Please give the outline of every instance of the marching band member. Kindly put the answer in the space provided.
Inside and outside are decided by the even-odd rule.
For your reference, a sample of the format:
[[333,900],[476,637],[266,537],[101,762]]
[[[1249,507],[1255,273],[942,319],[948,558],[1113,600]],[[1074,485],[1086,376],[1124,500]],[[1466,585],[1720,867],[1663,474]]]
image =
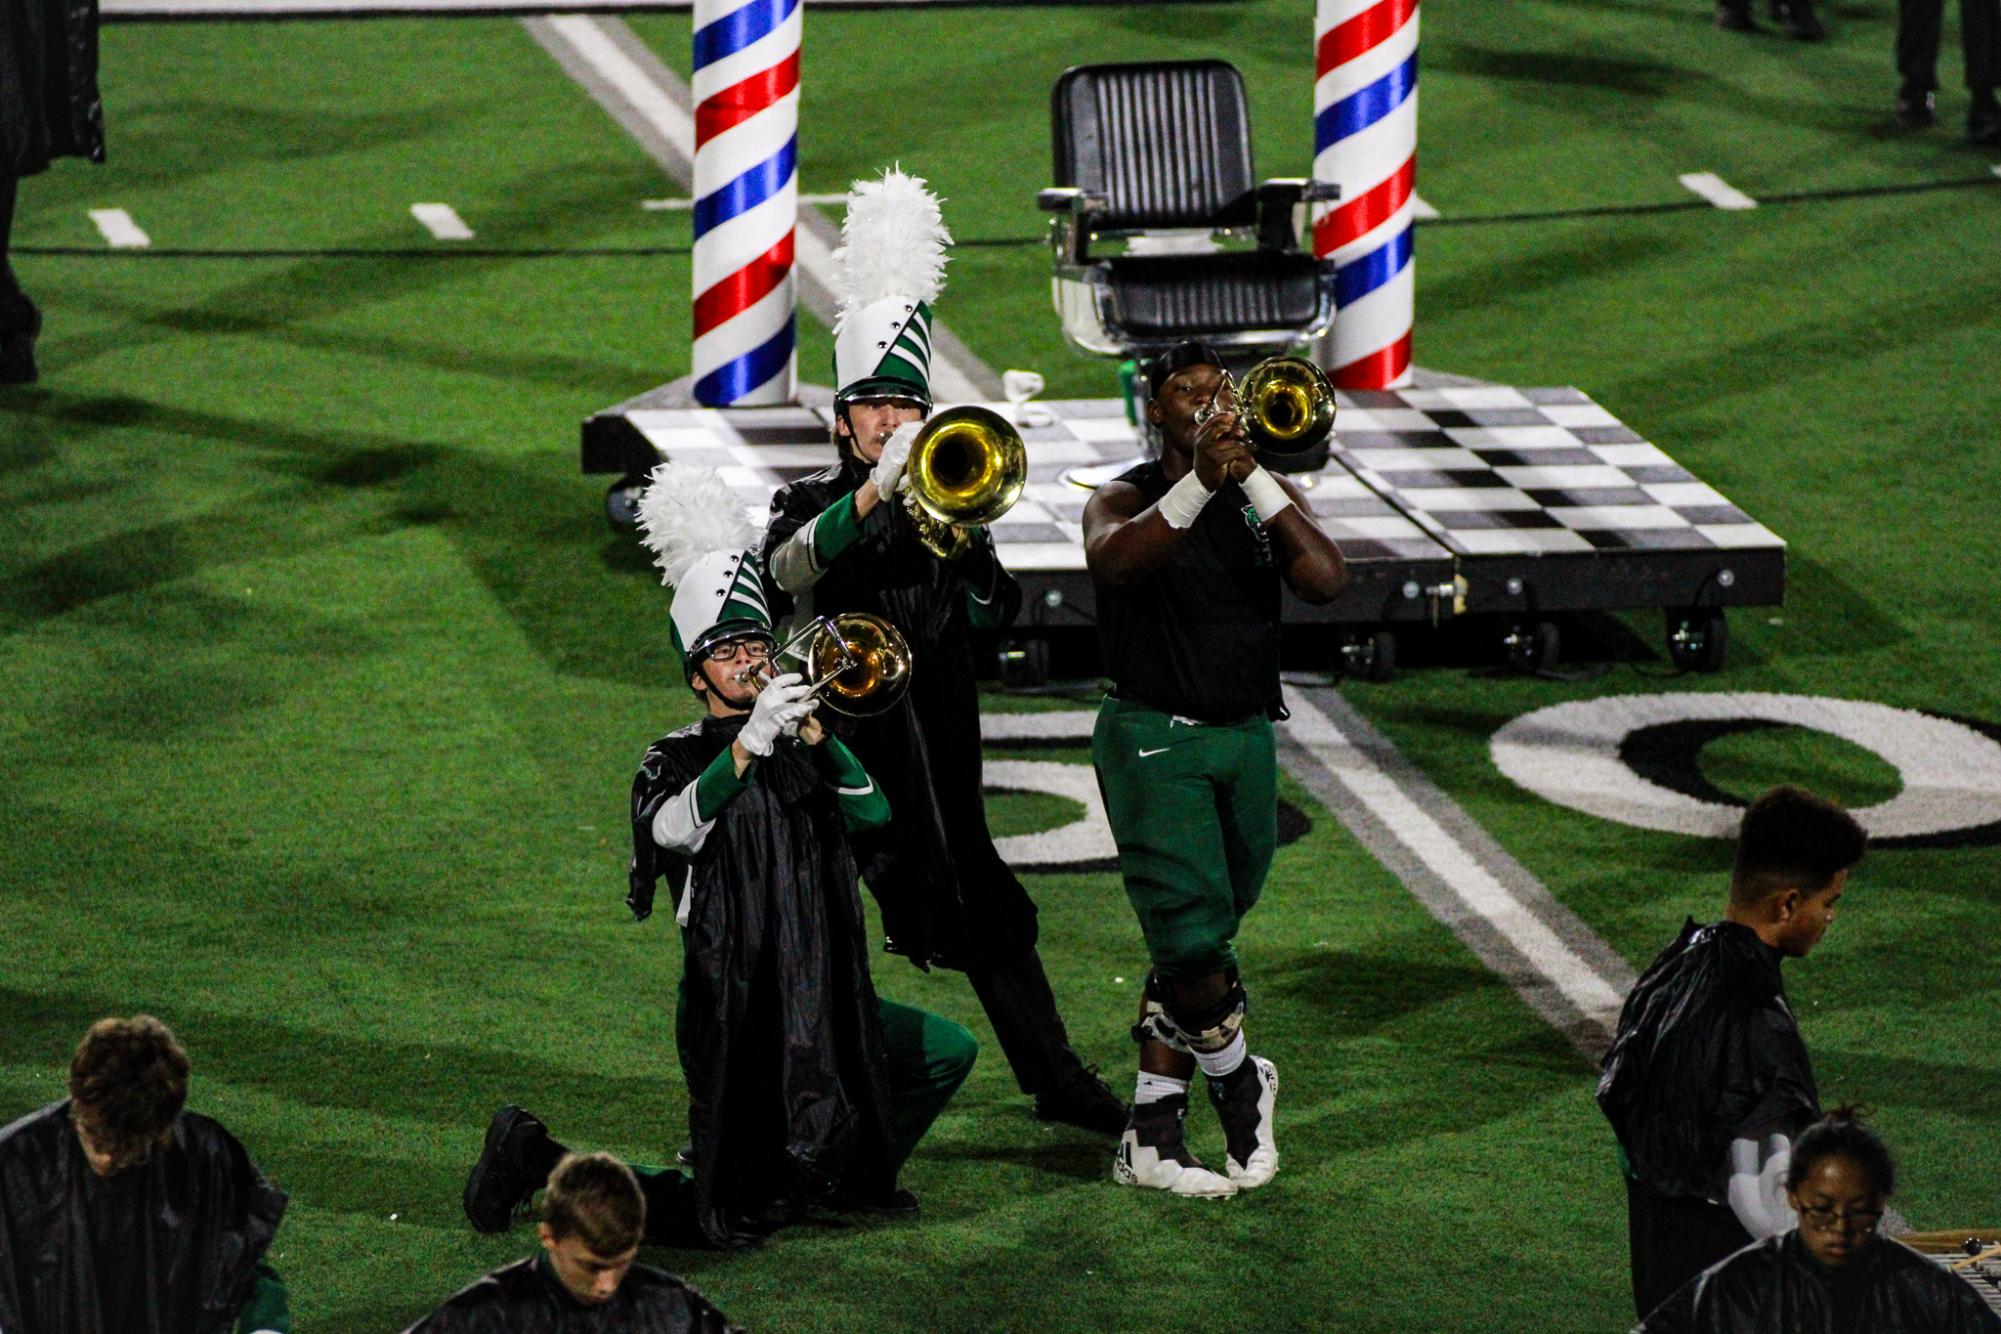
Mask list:
[[1847,1330],[1873,1334],[2001,1334],[2001,1320],[1969,1284],[1897,1241],[1879,1238],[1877,1231],[1895,1183],[1894,1163],[1885,1144],[1848,1109],[1840,1109],[1805,1129],[1793,1147],[1785,1181],[1788,1202],[1799,1223],[1796,1229],[1756,1242],[1712,1266],[1675,1292],[1638,1327],[1638,1334],[1842,1334]]
[[1866,852],[1866,835],[1856,820],[1833,801],[1784,785],[1762,795],[1743,816],[1724,920],[1699,927],[1692,919],[1637,980],[1623,1006],[1614,1040],[1604,1059],[1596,1098],[1617,1134],[1627,1185],[1632,1281],[1637,1314],[1644,1316],[1695,1274],[1756,1239],[1778,1235],[1795,1224],[1783,1192],[1795,1136],[1820,1116],[1818,1091],[1802,1037],[1785,997],[1780,963],[1808,955],[1829,928],[1850,869]]
[[[969,1033],[947,1020],[877,997],[869,975],[866,931],[848,837],[886,823],[891,807],[865,767],[814,713],[818,701],[796,673],[771,674],[775,644],[752,526],[721,477],[705,468],[663,463],[640,504],[641,523],[674,592],[670,625],[688,683],[706,711],[702,719],[654,743],[642,761],[632,789],[633,854],[628,905],[641,921],[651,914],[658,880],[668,878],[685,949],[676,1039],[689,1092],[694,1220],[710,1245],[745,1245],[802,1210],[912,1213],[918,1201],[895,1184],[900,1165],[967,1075],[977,1050]],[[501,1231],[565,1152],[538,1119],[511,1105],[496,1114],[464,1195],[468,1215],[480,1230]],[[642,1169],[654,1237],[685,1237],[690,1200],[678,1172]]]
[[[1268,1182],[1279,1162],[1272,1125],[1278,1076],[1271,1060],[1248,1053],[1243,1027],[1246,1003],[1232,941],[1260,892],[1276,846],[1277,769],[1272,720],[1285,717],[1279,678],[1281,585],[1308,602],[1330,602],[1346,583],[1342,556],[1288,483],[1263,470],[1249,449],[1237,413],[1218,399],[1225,373],[1219,354],[1205,343],[1184,341],[1152,362],[1146,418],[1161,433],[1161,455],[1099,488],[1084,511],[1084,534],[1111,691],[1101,708],[1092,750],[1128,896],[1137,914],[1151,962],[1134,1037],[1141,1045],[1135,1103],[1114,1161],[1117,1181],[1194,1196],[1224,1196]],[[1202,1167],[1183,1142],[1189,1083],[1198,1064],[1227,1136],[1227,1176]]]
[[954,560],[939,557],[921,543],[896,497],[912,441],[932,404],[929,380],[931,307],[940,289],[949,234],[924,183],[891,169],[880,182],[858,183],[850,198],[837,263],[845,290],[835,347],[837,462],[824,472],[784,486],[774,497],[764,552],[773,579],[803,614],[866,611],[884,616],[904,633],[916,665],[906,699],[880,716],[835,724],[888,796],[891,823],[855,839],[863,877],[880,904],[889,948],[927,969],[935,965],[966,972],[1024,1093],[1034,1096],[1036,1115],[1114,1134],[1124,1125],[1126,1107],[1074,1053],[1037,951],[1036,907],[996,850],[986,822],[977,693],[968,632],[1009,624],[1019,607],[1020,588],[997,559],[990,533],[977,529]]

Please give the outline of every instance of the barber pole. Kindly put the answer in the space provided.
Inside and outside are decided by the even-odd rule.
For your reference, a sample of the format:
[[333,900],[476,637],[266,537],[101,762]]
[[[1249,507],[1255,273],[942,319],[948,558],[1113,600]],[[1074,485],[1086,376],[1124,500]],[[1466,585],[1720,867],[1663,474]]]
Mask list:
[[803,10],[798,0],[695,0],[693,47],[695,117],[693,295],[693,371],[695,400],[706,406],[790,403],[795,379],[795,324],[794,233],[797,211],[797,122]]
[[1414,300],[1413,238],[1417,95],[1418,0],[1317,0],[1314,178],[1340,185],[1342,201],[1315,220],[1314,252],[1337,265],[1337,316],[1326,358],[1331,381],[1342,388],[1379,389],[1408,384],[1410,377]]

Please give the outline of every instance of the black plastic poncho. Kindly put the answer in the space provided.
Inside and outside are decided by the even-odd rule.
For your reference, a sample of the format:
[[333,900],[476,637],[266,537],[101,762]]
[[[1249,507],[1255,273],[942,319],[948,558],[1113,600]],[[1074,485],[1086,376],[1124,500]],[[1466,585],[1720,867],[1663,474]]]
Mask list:
[[[908,693],[898,706],[871,719],[832,718],[838,732],[880,785],[892,809],[890,824],[854,840],[864,879],[881,907],[889,949],[923,964],[1007,966],[1036,944],[1036,906],[998,853],[986,822],[977,687],[969,638],[967,584],[993,588],[993,620],[1001,626],[1013,622],[1022,594],[984,539],[956,563],[924,548],[898,502],[879,504],[861,521],[862,539],[836,559],[812,588],[812,610],[819,615],[861,610],[881,615],[897,627],[911,646],[914,666]],[[786,485],[774,497],[763,553],[768,566],[779,544],[869,478],[869,468],[851,457],[820,473]]]
[[722,808],[700,851],[689,860],[667,853],[652,841],[652,819],[659,807],[693,781],[741,730],[744,718],[707,718],[653,744],[643,760],[632,789],[632,896],[650,902],[656,880],[666,875],[689,901],[684,934],[684,985],[677,1035],[690,1101],[697,1221],[713,1244],[742,1245],[760,1230],[754,1221],[771,1203],[793,1192],[882,1191],[893,1184],[886,1060],[856,874],[836,797],[806,746],[785,741],[748,771],[749,785]]
[[726,1334],[737,1329],[697,1291],[673,1275],[645,1265],[633,1265],[611,1298],[597,1306],[585,1306],[572,1298],[539,1257],[530,1257],[488,1274],[453,1296],[429,1316],[409,1327],[404,1334]]
[[2001,1320],[1965,1280],[1945,1272],[1936,1263],[1891,1240],[1878,1240],[1848,1265],[1836,1270],[1820,1264],[1807,1252],[1796,1231],[1758,1241],[1708,1269],[1680,1289],[1642,1322],[1638,1334],[1923,1334],[2001,1334]]
[[279,1226],[287,1198],[262,1177],[239,1142],[217,1122],[188,1111],[176,1119],[169,1143],[145,1164],[105,1178],[92,1171],[73,1128],[66,1099],[0,1129],[0,1329],[9,1334],[207,1334],[229,1330],[255,1284],[255,1270]]
[[1622,1009],[1616,1036],[1603,1062],[1596,1099],[1616,1131],[1634,1178],[1664,1195],[1714,1198],[1723,1180],[1731,1140],[1774,1125],[1794,1135],[1820,1116],[1817,1089],[1805,1047],[1784,996],[1778,952],[1762,943],[1750,928],[1727,922],[1700,927],[1690,918],[1677,938],[1637,980]]
[[95,0],[9,0],[0,7],[0,175],[28,176],[44,170],[55,157],[81,156],[100,162],[104,160],[104,123],[98,84],[98,6]]

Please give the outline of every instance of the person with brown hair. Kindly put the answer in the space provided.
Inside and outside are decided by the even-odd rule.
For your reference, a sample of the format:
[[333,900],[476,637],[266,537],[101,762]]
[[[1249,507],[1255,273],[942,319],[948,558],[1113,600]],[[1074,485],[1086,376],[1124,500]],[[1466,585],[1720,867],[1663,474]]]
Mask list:
[[150,1015],[99,1020],[84,1037],[72,1058],[67,1097],[0,1129],[0,1330],[13,1334],[216,1334],[231,1330],[290,1332],[285,1285],[264,1259],[286,1206],[286,1197],[263,1178],[239,1142],[217,1122],[185,1109],[190,1069],[187,1055],[168,1027]]
[[406,1334],[667,1334],[718,1334],[737,1329],[696,1290],[668,1272],[635,1263],[646,1230],[647,1204],[639,1182],[629,1167],[607,1153],[566,1154],[548,1178],[538,1228],[542,1252],[496,1270],[454,1295],[430,1315],[409,1328]]
[[1644,1316],[1695,1274],[1758,1238],[1776,1235],[1795,1225],[1784,1191],[1795,1136],[1820,1117],[1818,1090],[1802,1037],[1785,997],[1780,967],[1785,958],[1804,958],[1828,931],[1851,869],[1864,855],[1868,838],[1857,821],[1834,802],[1791,785],[1760,795],[1743,816],[1724,919],[1705,926],[1688,919],[1677,938],[1640,976],[1625,1001],[1598,1085],[1597,1101],[1616,1132],[1627,1184],[1632,1282],[1637,1315]]

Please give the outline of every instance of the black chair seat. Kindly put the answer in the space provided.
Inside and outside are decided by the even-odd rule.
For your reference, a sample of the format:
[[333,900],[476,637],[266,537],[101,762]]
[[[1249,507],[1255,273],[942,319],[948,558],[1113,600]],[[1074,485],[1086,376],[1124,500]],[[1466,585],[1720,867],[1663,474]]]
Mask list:
[[1120,327],[1136,341],[1177,340],[1192,331],[1221,335],[1301,328],[1313,323],[1318,306],[1321,265],[1311,255],[1294,252],[1244,251],[1202,256],[1149,256],[1113,258],[1107,263],[1106,278],[1113,313]]

